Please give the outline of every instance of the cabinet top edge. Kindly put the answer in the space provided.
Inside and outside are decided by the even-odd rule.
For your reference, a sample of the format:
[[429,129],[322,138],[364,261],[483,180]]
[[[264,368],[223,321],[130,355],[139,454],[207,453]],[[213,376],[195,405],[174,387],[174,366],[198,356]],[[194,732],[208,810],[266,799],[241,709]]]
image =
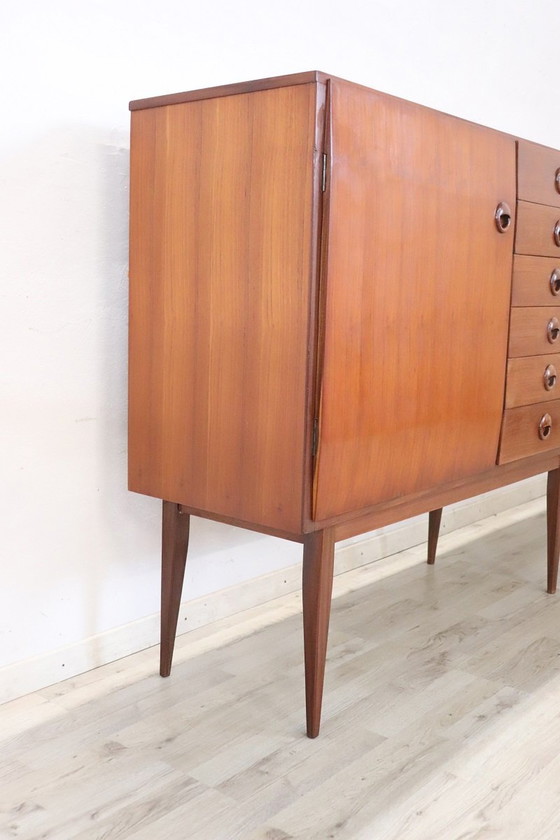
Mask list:
[[456,114],[450,114],[429,106],[407,100],[389,93],[376,90],[368,86],[317,70],[309,71],[199,89],[133,100],[129,104],[130,111],[142,110],[184,103],[193,101],[223,97],[277,88],[308,84],[325,84],[329,82],[341,82],[379,94],[385,97],[424,109],[425,108],[486,130],[490,130],[519,143],[535,146],[550,150],[558,151],[552,147],[514,135],[496,128],[491,128],[461,117]]
[[269,89],[313,83],[323,82],[334,77],[329,74],[314,70],[310,71],[224,85],[134,100],[129,103],[129,109],[132,111],[158,107],[205,99],[234,95]]

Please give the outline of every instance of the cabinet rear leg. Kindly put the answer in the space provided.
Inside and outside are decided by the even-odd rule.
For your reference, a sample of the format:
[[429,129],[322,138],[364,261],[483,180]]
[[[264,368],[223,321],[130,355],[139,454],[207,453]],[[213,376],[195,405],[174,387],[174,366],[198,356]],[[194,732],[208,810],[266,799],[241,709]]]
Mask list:
[[560,493],[560,469],[556,469],[548,472],[547,491],[547,593],[552,594],[556,593],[558,572],[560,545],[560,519],[559,515]]
[[303,609],[307,734],[309,738],[314,738],[319,734],[327,644],[332,593],[334,562],[334,533],[331,528],[305,535],[303,561]]
[[435,564],[436,553],[442,515],[442,507],[429,512],[428,543],[428,548],[427,563],[431,565]]
[[161,616],[160,655],[160,673],[163,678],[170,675],[184,575],[188,547],[190,516],[182,512],[179,504],[163,501],[162,536]]

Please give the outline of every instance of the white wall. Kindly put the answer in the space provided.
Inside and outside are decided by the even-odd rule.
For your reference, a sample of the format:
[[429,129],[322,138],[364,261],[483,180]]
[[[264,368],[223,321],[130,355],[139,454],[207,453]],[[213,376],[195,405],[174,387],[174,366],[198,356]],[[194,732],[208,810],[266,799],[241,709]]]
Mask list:
[[[354,0],[336,3],[301,0],[201,3],[172,0],[4,1],[0,10],[1,129],[0,134],[1,510],[0,666],[37,657],[155,613],[158,608],[160,503],[126,492],[126,352],[128,101],[134,98],[318,68],[463,117],[551,145],[560,146],[560,111],[556,103],[555,59],[560,21],[560,6],[552,0],[526,2]],[[299,561],[299,546],[197,519],[194,525],[187,580],[190,598]]]

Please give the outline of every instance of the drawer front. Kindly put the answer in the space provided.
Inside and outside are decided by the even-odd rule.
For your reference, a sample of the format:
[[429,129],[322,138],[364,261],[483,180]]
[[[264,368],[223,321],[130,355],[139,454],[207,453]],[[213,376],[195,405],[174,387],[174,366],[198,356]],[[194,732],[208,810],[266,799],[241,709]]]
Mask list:
[[517,222],[515,244],[515,253],[521,254],[556,257],[560,257],[560,208],[518,201],[517,208]]
[[545,355],[554,352],[560,352],[560,306],[558,307],[519,307],[511,309],[510,324],[509,349],[508,355],[511,358],[529,356]]
[[528,142],[518,141],[518,198],[522,200],[560,207],[560,151]]
[[512,306],[545,306],[557,304],[560,306],[560,253],[558,258],[518,255],[514,257],[512,295]]
[[509,409],[504,412],[504,416],[498,461],[501,464],[555,449],[560,447],[560,399],[549,402]]
[[560,353],[543,356],[522,357],[509,360],[507,369],[506,408],[512,408],[560,398]]

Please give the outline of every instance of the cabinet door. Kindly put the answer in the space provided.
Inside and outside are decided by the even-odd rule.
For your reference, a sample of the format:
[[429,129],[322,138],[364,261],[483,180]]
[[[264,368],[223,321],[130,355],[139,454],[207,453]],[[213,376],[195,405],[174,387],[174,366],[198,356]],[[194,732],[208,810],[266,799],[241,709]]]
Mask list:
[[515,208],[515,143],[510,137],[346,82],[331,82],[332,129],[324,233],[323,297],[324,321],[320,387],[319,445],[314,474],[314,518],[320,520],[363,509],[379,502],[414,493],[491,468],[496,459],[503,405],[512,258],[513,222],[505,233],[498,232],[494,212],[501,201]]

